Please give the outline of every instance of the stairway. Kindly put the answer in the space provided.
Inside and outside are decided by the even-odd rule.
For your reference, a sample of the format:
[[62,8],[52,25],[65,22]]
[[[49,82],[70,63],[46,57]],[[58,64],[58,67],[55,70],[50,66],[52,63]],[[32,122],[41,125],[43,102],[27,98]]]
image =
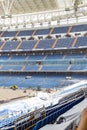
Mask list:
[[69,26],[69,28],[67,34],[69,34],[71,32],[72,28],[72,26]]
[[78,37],[75,37],[74,41],[73,41],[72,46],[73,48],[76,44],[78,39]]
[[58,41],[58,39],[57,37],[52,46],[52,48],[56,48],[55,47]]
[[4,41],[4,42],[0,48],[0,50],[2,50],[6,43],[6,41]]
[[25,69],[25,66],[23,66],[21,70],[22,71],[26,70]]
[[54,30],[54,28],[51,28],[51,29],[48,35],[51,35]]
[[35,45],[34,44],[33,50],[36,49],[40,41],[40,39],[38,39]]
[[36,31],[37,30],[34,30],[31,36],[32,37],[35,35]]
[[67,69],[67,71],[69,71],[72,65],[69,65]]
[[22,40],[21,40],[16,48],[17,51],[20,47],[22,43]]
[[40,71],[41,71],[41,70],[43,66],[44,65],[40,65],[39,69],[37,70]]
[[4,30],[0,35],[0,37],[2,37],[4,33]]
[[18,31],[15,36],[14,38],[16,38],[20,32],[21,31]]

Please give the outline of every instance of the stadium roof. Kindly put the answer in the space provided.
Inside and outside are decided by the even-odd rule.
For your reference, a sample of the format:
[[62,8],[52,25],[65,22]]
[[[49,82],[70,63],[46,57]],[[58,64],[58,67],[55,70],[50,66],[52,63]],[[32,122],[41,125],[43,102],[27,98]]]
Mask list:
[[50,23],[51,21],[55,21],[60,22],[60,21],[65,19],[68,20],[72,18],[74,18],[78,19],[80,17],[86,17],[87,15],[87,0],[0,0],[0,14],[1,20],[0,25],[2,26],[6,25],[5,26],[15,25],[17,26],[21,24],[21,25],[30,24],[35,25],[33,24],[38,23],[43,24],[43,22],[47,22]]
[[60,10],[65,10],[67,11],[75,8],[75,7],[77,8],[83,6],[87,6],[86,3],[87,5],[87,1],[85,0],[0,0],[1,1],[0,4],[0,15],[5,15],[3,14],[7,15],[5,14],[9,15],[8,14],[14,15],[15,14],[19,14],[32,13],[45,11]]

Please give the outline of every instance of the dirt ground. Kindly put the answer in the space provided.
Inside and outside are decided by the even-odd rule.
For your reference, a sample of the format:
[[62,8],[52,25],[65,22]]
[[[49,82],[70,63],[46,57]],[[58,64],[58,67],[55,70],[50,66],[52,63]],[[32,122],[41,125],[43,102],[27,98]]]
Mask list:
[[15,100],[29,97],[35,96],[37,92],[35,91],[37,90],[28,89],[24,90],[22,89],[18,89],[14,90],[7,88],[0,88],[0,103],[3,103],[8,102],[12,100]]

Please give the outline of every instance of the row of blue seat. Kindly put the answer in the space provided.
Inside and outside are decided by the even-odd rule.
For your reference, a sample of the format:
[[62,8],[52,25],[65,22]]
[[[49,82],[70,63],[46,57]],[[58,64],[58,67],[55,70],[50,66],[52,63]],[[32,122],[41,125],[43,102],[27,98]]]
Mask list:
[[[2,46],[2,51],[8,50],[12,50],[10,51],[15,50],[33,50],[35,45],[37,42],[36,40],[26,40],[24,41],[20,44],[21,43],[18,41],[7,41],[3,47]],[[72,48],[72,45],[75,38],[62,38],[60,39],[59,39],[54,48],[66,48],[64,47],[68,48]],[[44,50],[50,49],[54,49],[52,48],[54,43],[56,39],[42,39],[44,40],[40,40],[40,41],[36,48],[34,49],[46,49]],[[79,47],[87,47],[87,43],[86,40],[87,42],[87,37],[83,36],[85,37],[78,37],[77,41],[74,47],[78,48]],[[4,43],[0,41],[0,46],[4,45],[2,44]],[[19,47],[19,43],[20,45]]]
[[42,61],[46,60],[44,61],[49,60],[56,60],[61,59],[59,60],[63,59],[61,60],[68,59],[80,59],[85,58],[83,59],[87,58],[87,55],[83,53],[75,53],[73,54],[65,54],[67,55],[61,54],[47,54],[41,55],[43,54],[35,55],[26,55],[28,56],[24,55],[13,55],[9,56],[5,55],[1,55],[0,58],[1,61],[8,60],[9,61],[14,60],[12,61],[19,60],[17,61],[21,60],[23,61],[28,60],[26,61],[30,60],[28,61],[33,60],[33,61],[36,60],[44,60]]
[[65,71],[69,70],[67,71],[74,70],[87,70],[87,66],[85,62],[84,64],[78,63],[80,64],[71,64],[73,65],[65,64],[50,64],[44,65],[46,64],[42,65],[25,65],[27,66],[21,65],[15,65],[17,64],[13,65],[1,65],[0,67],[0,71],[23,71],[21,72],[28,71]]
[[[55,27],[52,33],[52,34],[56,34],[67,33],[69,29],[69,26],[66,26],[62,27]],[[74,25],[71,30],[71,32],[77,32],[86,31],[87,29],[87,25],[86,24],[84,25]],[[47,28],[49,29],[40,29],[36,30],[35,36],[36,35],[48,35],[50,32],[51,28]],[[34,30],[23,30],[19,32],[18,36],[31,36],[33,34]],[[17,31],[5,31],[2,37],[14,37],[17,33]]]

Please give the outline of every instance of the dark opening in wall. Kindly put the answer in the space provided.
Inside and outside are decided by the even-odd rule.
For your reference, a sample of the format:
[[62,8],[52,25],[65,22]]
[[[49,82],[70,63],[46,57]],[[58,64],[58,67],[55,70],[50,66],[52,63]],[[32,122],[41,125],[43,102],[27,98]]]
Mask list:
[[60,35],[56,35],[56,38],[60,38],[62,36]]

